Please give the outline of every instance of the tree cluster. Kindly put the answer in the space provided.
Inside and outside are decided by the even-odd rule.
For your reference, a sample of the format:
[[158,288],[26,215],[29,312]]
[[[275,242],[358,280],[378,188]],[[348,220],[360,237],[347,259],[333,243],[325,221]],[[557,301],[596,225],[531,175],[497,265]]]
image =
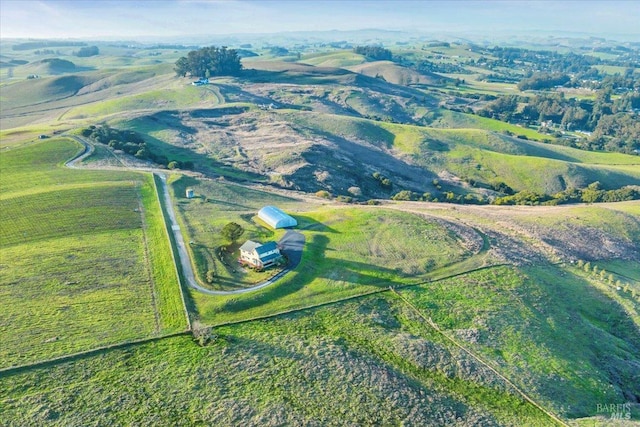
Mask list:
[[391,51],[382,47],[378,46],[357,46],[354,48],[354,52],[361,55],[373,60],[392,60],[393,57]]
[[471,74],[465,68],[457,64],[453,63],[438,63],[427,60],[422,60],[415,63],[410,62],[402,64],[412,68],[421,73],[448,73],[467,74]]
[[515,194],[494,199],[493,204],[498,205],[552,205],[578,203],[616,202],[640,199],[640,187],[636,186],[626,186],[618,189],[608,190],[602,189],[599,182],[595,182],[583,189],[570,188],[552,195],[542,194],[527,190],[524,190]]
[[81,133],[84,136],[92,139],[99,143],[106,145],[116,150],[120,150],[128,154],[143,160],[149,160],[155,163],[174,168],[193,169],[193,163],[189,161],[185,162],[173,161],[169,161],[166,156],[160,155],[151,151],[142,136],[134,131],[113,129],[107,125],[96,126],[92,125],[87,128],[83,129]]
[[221,233],[224,238],[230,242],[234,242],[244,234],[244,228],[240,225],[234,222],[227,223],[222,229]]
[[568,75],[560,73],[535,73],[531,76],[523,79],[517,85],[518,89],[522,91],[527,90],[541,90],[553,88],[557,86],[562,86],[570,82],[572,80]]
[[197,77],[228,76],[236,76],[241,73],[242,67],[237,51],[233,49],[228,49],[224,46],[219,48],[214,46],[210,46],[189,52],[186,57],[182,57],[177,60],[175,64],[175,71],[178,76],[184,76],[189,75]]
[[381,186],[386,189],[391,189],[393,185],[392,181],[388,178],[378,172],[373,172],[372,176],[380,185]]
[[99,55],[99,48],[96,46],[90,46],[86,47],[82,47],[74,54],[78,57],[89,57]]
[[[640,148],[640,122],[637,111],[640,107],[640,93],[635,91],[627,92],[614,99],[612,87],[608,87],[598,91],[595,100],[566,98],[563,93],[542,93],[530,98],[516,95],[506,95],[488,103],[477,111],[478,115],[516,124],[531,125],[541,124],[550,121],[562,131],[580,131],[593,133],[575,145],[581,148],[631,153]],[[554,132],[551,128],[541,127],[541,132]]]

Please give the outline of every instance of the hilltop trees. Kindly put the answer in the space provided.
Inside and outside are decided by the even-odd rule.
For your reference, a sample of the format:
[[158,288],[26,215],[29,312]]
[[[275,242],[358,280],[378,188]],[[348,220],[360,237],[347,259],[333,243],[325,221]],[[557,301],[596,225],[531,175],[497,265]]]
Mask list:
[[74,54],[78,57],[89,57],[99,55],[99,48],[96,46],[91,46],[87,47],[84,47],[80,48],[78,52]]
[[378,46],[358,46],[354,48],[354,52],[362,55],[370,59],[377,60],[392,60],[392,55],[391,51],[382,47]]
[[183,77],[189,74],[192,76],[202,77],[221,76],[221,75],[234,76],[239,75],[242,69],[242,65],[236,50],[223,47],[219,47],[211,46],[188,52],[187,57],[181,57],[176,61],[174,69],[177,75]]

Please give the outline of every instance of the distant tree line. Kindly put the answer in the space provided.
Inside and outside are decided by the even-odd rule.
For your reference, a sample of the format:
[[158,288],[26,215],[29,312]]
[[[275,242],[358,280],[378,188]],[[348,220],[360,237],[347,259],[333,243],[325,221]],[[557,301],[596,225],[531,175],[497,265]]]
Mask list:
[[61,51],[60,50],[46,49],[39,50],[41,49],[37,50],[36,49],[33,53],[37,55],[61,55]]
[[186,57],[182,57],[177,60],[175,64],[175,71],[178,76],[183,76],[190,75],[196,77],[229,76],[236,76],[241,74],[242,66],[237,51],[226,47],[218,47],[212,46],[190,51]]
[[362,55],[370,59],[377,60],[392,60],[393,57],[391,51],[382,47],[378,46],[357,46],[353,49],[355,53]]
[[81,47],[75,54],[77,57],[89,57],[99,55],[99,48],[96,46],[89,46],[85,47]]
[[153,152],[147,144],[142,136],[136,132],[128,130],[120,130],[112,128],[107,125],[96,126],[92,125],[80,131],[82,135],[92,139],[99,143],[106,145],[116,150],[120,150],[139,159],[148,160],[167,167],[171,169],[179,168],[184,169],[193,169],[193,163],[189,161],[183,162],[175,160],[170,161],[167,157]]
[[87,44],[83,42],[52,41],[36,41],[30,42],[20,43],[12,46],[12,50],[19,51],[35,49],[55,47],[73,47],[86,46]]

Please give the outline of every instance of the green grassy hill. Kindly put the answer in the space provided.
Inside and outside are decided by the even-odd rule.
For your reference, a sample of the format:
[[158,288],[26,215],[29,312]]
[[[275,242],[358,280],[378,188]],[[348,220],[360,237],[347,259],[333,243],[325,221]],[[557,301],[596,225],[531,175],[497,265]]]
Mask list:
[[[600,181],[606,188],[617,188],[623,185],[640,184],[640,160],[635,156],[612,153],[597,153],[514,138],[484,130],[472,129],[442,129],[383,123],[349,117],[308,113],[290,114],[290,120],[300,126],[302,131],[324,136],[330,140],[342,138],[359,141],[363,144],[378,147],[398,157],[407,156],[410,162],[436,175],[443,171],[448,171],[459,177],[472,179],[479,183],[491,184],[500,180],[518,191],[526,189],[551,194],[572,186],[582,188],[594,181]],[[411,189],[417,191],[433,191],[431,186],[420,188],[414,183],[409,184]],[[367,158],[360,158],[364,164]]]
[[391,83],[402,85],[418,85],[422,84],[431,85],[438,84],[442,81],[446,81],[448,78],[432,73],[421,73],[396,64],[390,61],[374,61],[347,67],[349,70],[371,77],[379,78]]
[[318,53],[305,55],[298,62],[311,65],[323,67],[330,67],[343,68],[364,63],[366,60],[363,56],[350,51],[337,51],[339,52],[323,53]]

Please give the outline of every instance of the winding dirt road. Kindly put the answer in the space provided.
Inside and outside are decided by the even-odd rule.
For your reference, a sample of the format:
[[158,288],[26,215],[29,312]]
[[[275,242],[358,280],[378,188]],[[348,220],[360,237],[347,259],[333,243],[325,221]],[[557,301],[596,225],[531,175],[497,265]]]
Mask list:
[[[300,261],[305,240],[304,234],[289,230],[279,243],[289,260],[289,266],[271,278],[253,287],[229,291],[218,291],[205,288],[199,285],[195,277],[190,257],[175,215],[168,187],[166,174],[164,170],[155,168],[126,166],[121,167],[112,166],[99,168],[109,170],[127,170],[149,172],[159,177],[162,184],[159,190],[164,201],[166,216],[164,216],[167,229],[172,233],[177,249],[177,258],[182,275],[188,286],[202,293],[213,295],[226,295],[247,293],[264,288],[273,284],[297,266]],[[64,136],[69,137],[83,145],[85,149],[75,157],[65,163],[66,167],[78,169],[77,163],[83,160],[92,154],[94,150],[93,144],[81,136],[68,134]]]

